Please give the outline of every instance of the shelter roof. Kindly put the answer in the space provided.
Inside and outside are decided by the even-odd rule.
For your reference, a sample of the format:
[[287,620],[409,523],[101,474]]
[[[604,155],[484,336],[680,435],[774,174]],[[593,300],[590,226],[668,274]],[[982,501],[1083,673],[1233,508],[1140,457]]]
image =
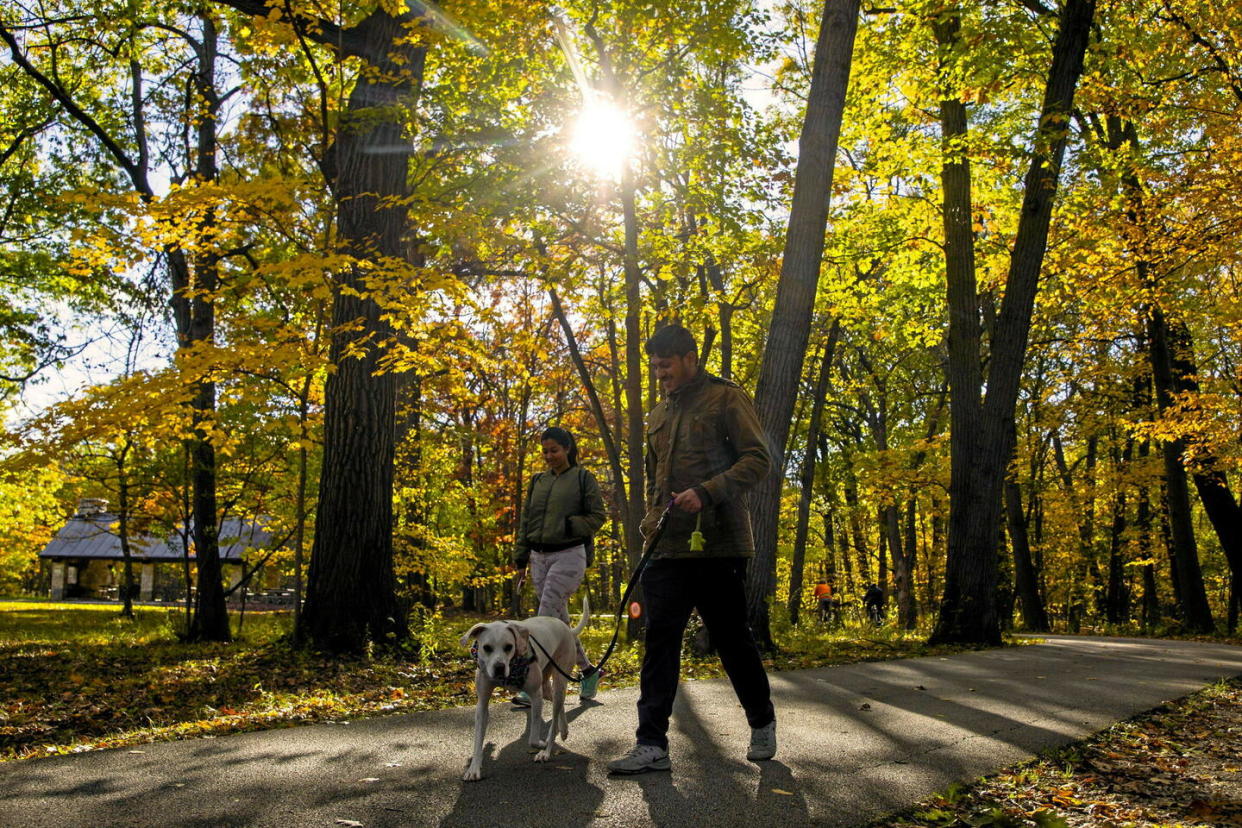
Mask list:
[[[39,558],[84,558],[110,560],[123,560],[119,530],[119,518],[114,514],[105,512],[88,515],[76,515],[70,518],[49,543],[39,554]],[[240,563],[245,549],[269,547],[272,542],[271,532],[257,522],[228,519],[221,526],[219,540],[221,562]],[[179,561],[184,558],[179,537],[165,538],[141,533],[130,536],[131,559],[144,562]],[[195,559],[197,554],[191,545],[190,558]]]

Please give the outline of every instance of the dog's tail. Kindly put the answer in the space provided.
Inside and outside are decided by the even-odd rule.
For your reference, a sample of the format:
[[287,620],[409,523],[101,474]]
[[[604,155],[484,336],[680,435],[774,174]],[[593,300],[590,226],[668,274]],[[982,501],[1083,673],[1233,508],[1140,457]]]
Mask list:
[[584,591],[583,610],[580,622],[573,630],[575,635],[580,635],[587,626],[590,618],[589,594]]

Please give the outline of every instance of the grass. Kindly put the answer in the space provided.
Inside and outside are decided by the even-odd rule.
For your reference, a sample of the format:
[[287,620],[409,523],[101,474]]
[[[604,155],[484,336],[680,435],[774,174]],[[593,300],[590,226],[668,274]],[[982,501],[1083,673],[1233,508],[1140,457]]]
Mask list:
[[[292,725],[414,710],[436,709],[473,703],[473,663],[457,641],[464,630],[482,617],[462,614],[430,617],[421,633],[422,655],[416,660],[386,653],[365,659],[340,659],[293,649],[285,639],[291,625],[290,613],[246,613],[242,636],[232,644],[186,644],[176,640],[183,618],[180,610],[138,606],[134,622],[119,618],[117,605],[0,600],[0,673],[6,679],[0,700],[0,761]],[[832,633],[812,624],[799,629],[774,629],[780,652],[767,661],[770,669],[779,670],[947,653],[954,648],[927,648],[924,633],[906,634],[889,629],[850,628]],[[619,644],[608,664],[604,685],[615,687],[637,683],[641,648]],[[582,637],[588,653],[602,653],[613,631],[613,616],[597,616]],[[683,677],[700,678],[722,676],[718,659],[686,657],[683,662]]]

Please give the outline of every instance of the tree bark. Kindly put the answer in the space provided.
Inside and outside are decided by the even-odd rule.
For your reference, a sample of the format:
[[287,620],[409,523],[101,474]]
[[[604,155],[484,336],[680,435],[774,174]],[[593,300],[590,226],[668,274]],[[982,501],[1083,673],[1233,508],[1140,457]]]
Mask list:
[[752,494],[750,506],[754,520],[755,550],[748,577],[748,621],[762,649],[772,649],[768,600],[774,590],[781,490],[785,471],[785,448],[805,356],[821,266],[835,160],[851,66],[860,0],[826,0],[816,47],[807,107],[800,139],[794,191],[776,299],[755,393],[756,407],[768,439],[773,469]]
[[1034,632],[1047,632],[1050,627],[1045,607],[1038,588],[1038,580],[1031,554],[1026,519],[1021,499],[1021,492],[1018,482],[1010,476],[1005,485],[1006,525],[1009,533],[1014,561],[1015,589],[1021,603],[1023,624],[1026,630]]
[[800,476],[800,490],[787,605],[791,625],[798,625],[809,526],[810,508],[813,491],[817,455],[824,405],[830,373],[840,329],[840,321],[834,319],[821,359],[818,378],[814,390],[813,402]]
[[[1214,455],[1200,451],[1192,475],[1201,504],[1225,555],[1231,574],[1231,596],[1235,594],[1242,577],[1242,512],[1229,486],[1227,475]],[[1194,356],[1191,335],[1185,324],[1181,322],[1165,326],[1170,341],[1168,350],[1171,363],[1172,379],[1177,392],[1194,396],[1199,394],[1198,370]],[[1229,628],[1231,632],[1236,624],[1236,604],[1231,597],[1227,610]]]
[[[1011,421],[1016,404],[1062,158],[1069,138],[1069,120],[1095,13],[1095,0],[1067,0],[1062,9],[1034,143],[1035,153],[1024,182],[1024,197],[1002,304],[992,338],[986,395],[979,401],[982,392],[970,203],[970,179],[965,157],[966,118],[958,94],[947,95],[942,105],[946,157],[944,168],[946,258],[950,314],[951,464],[949,542],[944,593],[932,642],[994,644],[1001,642],[997,604],[997,543],[1003,482],[1013,448]],[[936,25],[937,39],[948,48],[956,48],[960,36],[956,16]]]
[[[1175,589],[1184,624],[1193,632],[1210,632],[1215,628],[1208,602],[1197,550],[1187,475],[1181,460],[1186,446],[1183,439],[1163,441],[1160,446],[1164,469],[1166,508],[1170,540],[1169,548],[1174,574]],[[1165,396],[1172,385],[1163,315],[1159,309],[1152,307],[1148,316],[1150,352],[1158,398]]]
[[[638,260],[638,231],[633,172],[627,164],[622,176],[622,195],[624,234],[624,252],[623,257],[626,293],[625,336],[626,380],[625,388],[627,423],[626,436],[628,471],[628,515],[625,538],[628,562],[632,571],[642,555],[643,540],[638,530],[644,517],[647,492],[645,477],[645,427],[642,397],[643,361],[641,353],[641,276]],[[636,617],[632,613],[627,616],[627,639],[633,641],[640,637],[644,622],[641,613]],[[644,603],[640,586],[631,595],[640,608]]]
[[[324,453],[316,523],[302,624],[312,646],[334,652],[361,652],[371,643],[391,643],[407,635],[406,619],[397,602],[392,543],[396,381],[393,373],[381,370],[382,347],[393,338],[393,327],[367,285],[367,269],[357,264],[339,275],[333,302],[330,371],[325,391]],[[421,80],[427,47],[412,44],[409,30],[419,22],[411,13],[394,18],[380,7],[352,28],[361,38],[357,45],[373,70],[361,74],[351,93],[329,160],[338,206],[338,225],[344,251],[361,261],[404,260],[407,254],[405,205],[410,193],[407,152],[392,149],[409,146],[398,114],[412,105]]]
[[[229,641],[231,637],[224,591],[218,539],[217,466],[215,447],[210,436],[216,408],[216,385],[208,376],[196,378],[194,397],[192,401],[194,438],[191,442],[193,493],[194,542],[197,562],[197,584],[196,611],[188,636],[190,640]],[[215,66],[217,58],[217,33],[213,19],[206,12],[199,14],[202,26],[194,84],[197,100],[201,101],[202,111],[197,114],[196,183],[203,184],[216,181],[218,174],[216,159],[219,99],[215,86]],[[180,300],[189,306],[182,347],[192,349],[200,344],[213,345],[215,330],[215,296],[219,286],[219,255],[209,246],[194,256],[193,268],[186,274],[194,279],[175,288]],[[204,234],[209,234],[216,224],[214,209],[205,206],[201,224]]]

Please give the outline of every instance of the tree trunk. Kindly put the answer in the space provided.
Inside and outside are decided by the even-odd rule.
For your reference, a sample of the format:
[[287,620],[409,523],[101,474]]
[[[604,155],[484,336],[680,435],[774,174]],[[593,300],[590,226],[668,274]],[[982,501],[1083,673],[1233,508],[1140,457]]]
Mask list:
[[[1161,446],[1165,475],[1166,507],[1171,541],[1170,553],[1175,574],[1175,584],[1183,623],[1189,631],[1206,633],[1214,630],[1215,625],[1208,602],[1197,550],[1187,475],[1182,462],[1187,442],[1180,438],[1164,441]],[[1175,388],[1168,332],[1164,314],[1158,305],[1152,305],[1147,313],[1149,351],[1159,409],[1163,411],[1171,405]],[[1148,269],[1145,262],[1139,261],[1140,275],[1146,275]]]
[[[1146,485],[1140,485],[1136,510],[1136,525],[1140,559],[1150,562],[1143,566],[1142,574],[1143,580],[1142,625],[1144,631],[1154,629],[1160,619],[1160,608],[1155,573],[1155,566],[1152,560],[1151,514],[1149,493]],[[1149,443],[1145,441],[1139,445],[1139,458],[1144,461],[1149,455],[1150,449]]]
[[856,559],[858,564],[857,575],[859,589],[864,589],[872,580],[872,572],[870,564],[870,554],[862,527],[861,508],[858,495],[857,482],[852,463],[852,457],[848,454],[843,458],[846,466],[845,470],[844,493],[850,537],[853,542]]
[[[1182,460],[1186,441],[1179,439],[1160,444],[1166,480],[1164,488],[1172,579],[1183,623],[1192,631],[1209,632],[1215,628],[1204,587],[1195,538],[1188,485]],[[1143,238],[1146,231],[1145,196],[1141,182],[1133,168],[1123,169],[1121,180],[1128,201],[1126,216],[1138,239],[1135,267],[1141,284],[1154,299],[1145,309],[1147,344],[1158,408],[1162,412],[1168,409],[1178,388],[1175,365],[1177,361],[1168,324],[1162,308],[1154,298],[1158,294],[1154,267]],[[1109,148],[1116,150],[1128,144],[1133,153],[1140,149],[1137,131],[1132,122],[1110,117],[1104,137]]]
[[[1016,403],[1062,159],[1069,137],[1069,119],[1095,12],[1095,0],[1068,0],[1063,7],[1035,139],[1035,153],[1024,183],[1024,197],[1002,303],[992,338],[986,396],[979,402],[982,391],[970,202],[970,178],[964,155],[965,113],[958,95],[946,95],[941,108],[947,159],[944,166],[946,257],[950,314],[951,464],[949,542],[945,589],[932,642],[994,644],[1001,642],[996,602],[997,570],[996,548],[1004,477],[1013,449],[1010,424]],[[955,16],[937,26],[937,38],[947,47],[957,46],[959,25]]]
[[1050,627],[1043,601],[1038,588],[1038,580],[1031,554],[1026,519],[1021,500],[1021,492],[1018,482],[1011,477],[1005,483],[1006,524],[1009,534],[1014,560],[1015,590],[1021,603],[1024,629],[1033,632],[1048,632]]
[[[215,399],[214,383],[197,379],[192,403],[194,435],[187,441],[192,468],[194,531],[199,573],[196,612],[192,615],[187,633],[189,639],[227,641],[230,637],[222,584],[218,584],[219,574],[215,480],[216,476],[215,454],[206,432],[214,415]],[[149,204],[155,197],[150,181],[150,161],[145,122],[142,66],[131,60],[131,125],[137,156],[132,159],[107,130],[76,103],[69,91],[31,64],[8,29],[0,25],[0,37],[9,48],[14,63],[39,84],[64,108],[68,115],[81,124],[124,171],[138,197]],[[214,336],[215,255],[205,254],[195,260],[208,269],[194,275],[184,250],[175,243],[166,243],[162,251],[167,258],[172,286],[171,302],[180,351],[188,351],[200,342],[210,342]],[[211,14],[200,10],[197,15],[203,27],[198,42],[191,40],[198,53],[193,80],[194,100],[202,109],[187,114],[197,126],[196,156],[192,164],[199,184],[216,180],[216,139],[219,98],[214,86],[218,36]],[[215,217],[208,211],[201,224],[209,233]],[[204,580],[204,570],[215,573],[216,582]],[[255,13],[267,14],[267,8],[259,3]]]
[[[1070,597],[1068,607],[1072,617],[1079,619],[1085,617],[1089,597],[1094,597],[1094,584],[1090,576],[1095,569],[1094,530],[1094,479],[1093,475],[1096,441],[1094,437],[1089,438],[1086,459],[1087,470],[1081,487],[1075,482],[1066,460],[1063,444],[1058,431],[1054,430],[1052,436],[1055,463],[1067,499],[1071,505],[1078,534],[1078,556],[1069,585]],[[1080,489],[1086,493],[1084,498],[1078,495]]]
[[[1192,477],[1201,503],[1225,555],[1231,574],[1231,593],[1242,578],[1242,512],[1229,486],[1227,476],[1214,454],[1200,451]],[[1190,332],[1183,322],[1165,325],[1169,340],[1168,354],[1171,362],[1172,380],[1176,391],[1193,397],[1199,394],[1198,371]],[[1235,604],[1230,600],[1228,614],[1233,617]]]
[[899,622],[903,629],[912,630],[917,627],[919,615],[919,603],[915,588],[915,572],[917,561],[917,499],[912,496],[907,501],[905,511],[905,525],[903,543],[904,549],[903,556],[909,570],[908,579],[909,583],[905,593],[899,592],[898,599]]
[[118,530],[123,562],[122,597],[123,602],[121,616],[131,621],[135,619],[133,608],[133,587],[134,581],[132,552],[130,542],[130,527],[131,509],[127,463],[127,457],[130,448],[127,441],[116,458],[118,477]]
[[[626,437],[628,469],[628,514],[625,537],[627,557],[631,571],[636,567],[643,551],[643,539],[638,530],[643,520],[647,496],[647,486],[645,480],[645,430],[642,395],[643,361],[641,353],[641,276],[638,260],[638,231],[633,173],[627,164],[622,176],[622,195],[624,234],[624,270],[626,291],[625,338],[626,373],[625,395],[627,420]],[[627,640],[634,641],[640,637],[644,622],[641,613],[636,617],[632,613],[627,616]],[[641,587],[636,587],[631,597],[641,608],[644,604]]]
[[[338,275],[340,286],[333,298],[333,330],[329,357],[332,365],[325,391],[324,453],[315,535],[308,578],[308,593],[302,620],[309,641],[317,648],[337,652],[362,652],[370,642],[390,643],[407,635],[406,620],[398,604],[393,566],[392,512],[396,382],[393,373],[380,370],[381,348],[394,337],[391,324],[367,285],[367,268],[355,266]],[[404,260],[407,252],[406,204],[409,196],[408,155],[391,149],[410,145],[399,115],[411,106],[422,74],[426,49],[411,42],[412,14],[394,18],[380,7],[354,27],[360,37],[361,54],[376,71],[362,72],[352,92],[331,153],[340,235],[345,252],[361,260]]]
[[840,594],[841,585],[839,581],[836,560],[836,546],[832,512],[831,507],[821,515],[824,535],[824,557],[822,573],[823,579],[831,588],[834,597]]
[[821,357],[819,375],[815,386],[812,408],[800,476],[800,491],[787,606],[791,625],[797,625],[799,619],[809,523],[810,507],[813,491],[818,446],[825,398],[836,344],[840,329],[839,320],[834,320]]
[[[195,615],[188,637],[192,640],[227,641],[231,638],[223,585],[218,539],[217,468],[215,448],[210,436],[216,410],[216,386],[210,378],[196,378],[193,402],[193,437],[190,447],[193,487],[193,528],[198,577]],[[207,184],[217,180],[217,119],[220,103],[215,87],[215,65],[217,57],[217,31],[210,15],[201,12],[202,32],[194,81],[195,95],[203,110],[196,114],[197,136],[195,184]],[[204,251],[194,256],[193,268],[187,272],[185,282],[175,285],[178,301],[187,305],[188,317],[179,328],[180,347],[189,350],[201,344],[213,344],[215,329],[215,295],[219,287],[218,256],[208,244]],[[205,206],[201,222],[202,232],[209,236],[216,223],[214,211]]]
[[[589,404],[608,458],[614,481],[624,479],[623,463],[621,453],[610,428],[597,390],[582,356],[575,336],[561,304],[560,299],[554,288],[549,287],[548,291],[554,315],[560,325],[569,350],[570,356],[588,397]],[[637,533],[637,527],[626,524],[625,532],[627,536]],[[624,520],[628,521],[632,516],[627,508],[623,513]]]
[[785,471],[785,448],[805,356],[822,259],[835,160],[859,14],[859,0],[826,0],[816,47],[807,107],[800,139],[794,191],[774,309],[755,392],[756,407],[767,436],[772,460],[771,472],[751,496],[750,507],[754,519],[755,553],[748,576],[748,621],[761,647],[772,650],[768,600],[774,590],[781,490]]
[[[1119,624],[1128,621],[1130,616],[1130,598],[1123,558],[1124,537],[1127,527],[1127,503],[1126,490],[1119,486],[1112,499],[1112,520],[1111,524],[1107,586],[1105,594],[1105,616],[1111,624]],[[1118,454],[1114,440],[1112,452],[1116,470],[1114,477],[1120,481],[1131,462],[1134,447],[1132,439],[1127,439],[1124,449]]]
[[[844,600],[843,596],[854,595],[859,589],[861,585],[855,580],[853,565],[849,545],[849,533],[847,527],[842,527],[840,531],[836,533],[837,541],[837,550],[840,557],[841,566],[844,572],[844,582],[839,592],[834,584],[834,591],[839,600]],[[828,513],[825,517],[826,525],[832,521],[832,515]]]

